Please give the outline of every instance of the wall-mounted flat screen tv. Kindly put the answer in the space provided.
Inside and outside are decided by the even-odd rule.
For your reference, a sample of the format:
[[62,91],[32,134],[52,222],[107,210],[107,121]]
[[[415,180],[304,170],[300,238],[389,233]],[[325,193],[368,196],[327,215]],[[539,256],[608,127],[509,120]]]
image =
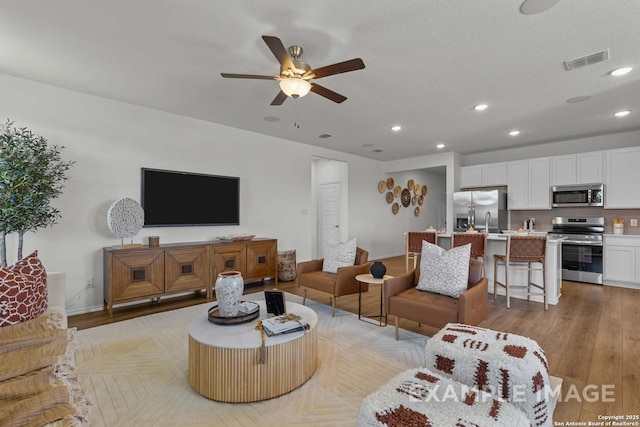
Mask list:
[[179,226],[234,225],[239,225],[239,177],[221,176],[144,168],[142,168],[141,187],[141,202],[145,216],[144,227]]

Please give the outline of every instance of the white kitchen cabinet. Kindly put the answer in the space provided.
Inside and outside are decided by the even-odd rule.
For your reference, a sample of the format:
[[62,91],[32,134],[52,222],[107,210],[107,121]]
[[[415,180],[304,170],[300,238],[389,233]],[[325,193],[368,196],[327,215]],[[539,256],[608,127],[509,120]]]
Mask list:
[[528,160],[508,162],[507,168],[508,172],[507,209],[511,210],[526,209],[528,208],[528,187],[529,183],[528,164]]
[[576,156],[576,184],[582,184],[603,183],[603,165],[604,163],[602,151],[593,151],[595,152],[578,153]]
[[550,194],[549,157],[508,162],[508,209],[512,210],[535,209],[550,209]]
[[640,192],[638,188],[640,181],[640,147],[630,147],[619,149],[609,150],[605,151],[605,208],[640,208]]
[[460,188],[485,187],[491,187],[507,185],[507,171],[505,162],[495,163],[460,167]]
[[550,158],[551,176],[550,185],[571,185],[576,184],[576,154],[570,154],[572,155],[556,156]]
[[487,164],[482,165],[482,170],[483,186],[503,186],[507,185],[507,171],[506,162]]
[[466,166],[460,168],[460,188],[478,187],[482,187],[482,165],[476,165],[472,166]]
[[607,282],[640,283],[640,237],[626,236],[605,236],[604,241],[604,280],[605,284],[611,284]]
[[584,184],[603,183],[603,151],[590,152],[566,155],[550,157],[550,166],[551,174],[550,185],[563,185]]
[[551,209],[550,196],[549,157],[545,157],[543,158],[529,159],[529,180],[528,187],[529,191],[528,200],[528,209]]

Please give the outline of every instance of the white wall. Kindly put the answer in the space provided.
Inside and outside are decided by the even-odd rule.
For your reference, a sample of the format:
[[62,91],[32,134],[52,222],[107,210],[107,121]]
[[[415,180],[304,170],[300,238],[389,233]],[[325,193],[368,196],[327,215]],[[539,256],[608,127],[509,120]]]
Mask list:
[[[377,161],[306,145],[62,89],[0,74],[0,118],[10,118],[19,127],[25,127],[45,137],[52,144],[64,145],[63,159],[74,161],[64,193],[55,203],[63,215],[57,225],[25,236],[25,255],[36,248],[48,271],[62,270],[67,273],[68,283],[67,302],[71,304],[84,287],[85,278],[94,276],[96,287],[80,298],[70,309],[71,314],[102,306],[103,276],[102,247],[121,244],[107,229],[106,214],[111,202],[122,197],[140,198],[140,168],[145,167],[235,176],[239,176],[241,184],[241,213],[239,226],[205,227],[145,228],[133,240],[142,244],[148,235],[159,235],[161,243],[204,241],[226,234],[249,233],[278,239],[279,248],[297,250],[298,261],[312,259],[312,215],[302,215],[304,208],[311,212],[311,165],[314,157],[331,158],[349,163],[348,189],[349,235],[358,237],[359,244],[368,249],[374,258],[395,254],[393,240],[403,238],[392,232],[380,236],[379,229],[386,229],[389,216],[386,207],[379,209],[378,181],[383,174],[383,164]],[[8,236],[9,263],[15,261],[16,238]]]

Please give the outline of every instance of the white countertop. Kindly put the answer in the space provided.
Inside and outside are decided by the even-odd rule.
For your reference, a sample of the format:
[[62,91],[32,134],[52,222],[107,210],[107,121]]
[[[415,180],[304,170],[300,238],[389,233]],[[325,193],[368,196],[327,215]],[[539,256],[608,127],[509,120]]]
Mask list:
[[604,236],[607,237],[621,237],[640,238],[640,234],[628,234],[630,233],[621,234],[605,233]]
[[[487,240],[492,241],[507,241],[507,234],[499,233],[489,233],[487,236]],[[565,239],[563,238],[552,238],[548,237],[546,241],[550,244],[556,244]],[[438,239],[443,238],[451,238],[451,234],[447,233],[442,234],[438,234]],[[538,232],[542,235],[547,232]],[[638,234],[637,237],[640,237]]]

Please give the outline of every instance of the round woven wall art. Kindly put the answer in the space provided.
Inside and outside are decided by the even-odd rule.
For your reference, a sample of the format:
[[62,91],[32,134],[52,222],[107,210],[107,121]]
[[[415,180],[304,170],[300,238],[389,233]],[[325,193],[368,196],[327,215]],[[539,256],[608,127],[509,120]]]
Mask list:
[[109,208],[107,216],[107,221],[110,231],[120,238],[131,237],[137,234],[144,224],[144,211],[138,202],[129,198],[122,198],[114,202]]

